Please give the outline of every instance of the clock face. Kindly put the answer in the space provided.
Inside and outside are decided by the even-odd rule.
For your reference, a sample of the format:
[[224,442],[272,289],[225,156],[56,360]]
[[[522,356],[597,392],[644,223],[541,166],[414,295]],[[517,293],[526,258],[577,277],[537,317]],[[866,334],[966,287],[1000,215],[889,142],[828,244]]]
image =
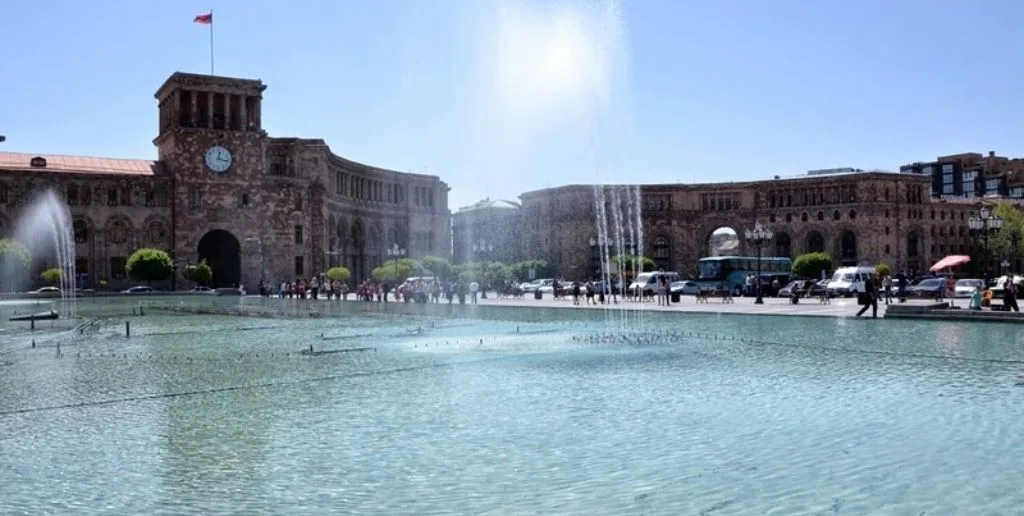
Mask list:
[[206,165],[215,173],[220,174],[225,173],[230,167],[232,163],[232,154],[225,148],[218,145],[210,148],[207,152],[205,158]]

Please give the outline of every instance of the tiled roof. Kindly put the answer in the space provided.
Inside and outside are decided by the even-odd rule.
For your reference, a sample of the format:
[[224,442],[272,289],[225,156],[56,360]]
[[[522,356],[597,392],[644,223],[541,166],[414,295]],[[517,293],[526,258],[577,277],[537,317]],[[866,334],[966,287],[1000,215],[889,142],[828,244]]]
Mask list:
[[[0,170],[69,173],[100,174],[133,175],[153,176],[157,167],[157,162],[149,160],[107,158],[97,157],[35,154],[7,152],[0,152]],[[46,159],[45,167],[32,167],[31,162],[36,156]]]

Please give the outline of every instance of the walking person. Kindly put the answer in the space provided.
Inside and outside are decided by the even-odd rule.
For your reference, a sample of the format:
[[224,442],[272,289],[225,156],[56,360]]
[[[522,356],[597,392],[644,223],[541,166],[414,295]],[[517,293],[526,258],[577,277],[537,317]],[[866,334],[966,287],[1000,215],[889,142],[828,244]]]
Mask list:
[[1007,279],[1004,284],[1003,293],[1003,303],[1006,308],[1015,312],[1019,312],[1019,309],[1017,301],[1017,292],[1018,288],[1014,280],[1014,274],[1010,273],[1007,277]]
[[878,305],[877,300],[878,296],[878,292],[875,278],[871,276],[867,276],[864,281],[864,302],[863,306],[856,316],[859,317],[866,312],[869,307],[872,309],[872,317],[877,319],[877,311]]

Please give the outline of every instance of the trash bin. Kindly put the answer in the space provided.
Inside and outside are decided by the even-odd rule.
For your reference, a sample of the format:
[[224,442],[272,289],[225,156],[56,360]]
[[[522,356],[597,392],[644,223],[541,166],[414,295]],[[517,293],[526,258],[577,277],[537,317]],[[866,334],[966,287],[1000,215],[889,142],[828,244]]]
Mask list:
[[671,302],[674,303],[679,303],[681,299],[681,296],[679,292],[671,292],[670,297]]
[[543,296],[542,292],[539,290],[535,290],[534,293],[534,299],[539,300],[541,300]]

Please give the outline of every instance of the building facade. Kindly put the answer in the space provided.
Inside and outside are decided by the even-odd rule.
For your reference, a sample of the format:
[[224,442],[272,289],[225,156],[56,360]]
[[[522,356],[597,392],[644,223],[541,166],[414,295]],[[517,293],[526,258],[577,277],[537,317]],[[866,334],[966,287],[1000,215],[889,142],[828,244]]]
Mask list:
[[455,260],[461,263],[484,260],[511,263],[523,260],[522,229],[522,206],[515,201],[485,199],[470,206],[461,208],[453,214],[453,252]]
[[154,143],[158,151],[157,161],[0,153],[0,234],[9,235],[21,212],[37,193],[51,188],[67,202],[72,217],[78,268],[90,286],[106,282],[112,289],[130,284],[123,267],[129,255],[139,247],[155,247],[171,252],[178,267],[204,259],[213,267],[215,287],[254,286],[261,277],[273,281],[309,277],[337,264],[350,268],[354,280],[365,279],[373,268],[390,258],[389,249],[399,249],[412,258],[427,255],[450,256],[452,220],[447,206],[448,186],[437,177],[386,170],[350,161],[333,154],[323,139],[271,138],[261,128],[262,81],[175,72],[157,91],[159,131]]
[[998,156],[993,152],[989,152],[987,156],[977,153],[966,153],[939,157],[932,162],[918,162],[901,166],[900,172],[906,174],[918,174],[931,178],[931,196],[938,198],[970,198],[994,196],[1016,199],[1024,199],[1024,159]]
[[842,264],[874,264],[885,262],[896,270],[924,273],[931,264],[947,255],[967,253],[972,243],[966,219],[977,212],[979,201],[933,199],[930,195],[931,178],[920,175],[876,172],[857,172],[803,176],[754,182],[716,184],[616,186],[570,185],[522,194],[524,256],[545,259],[554,265],[561,276],[577,278],[593,276],[601,269],[603,241],[616,240],[612,247],[624,249],[639,248],[661,268],[695,275],[699,258],[709,256],[712,236],[719,228],[731,228],[739,236],[738,255],[755,256],[743,235],[759,221],[774,232],[774,238],[763,255],[795,257],[805,252],[826,251]]

